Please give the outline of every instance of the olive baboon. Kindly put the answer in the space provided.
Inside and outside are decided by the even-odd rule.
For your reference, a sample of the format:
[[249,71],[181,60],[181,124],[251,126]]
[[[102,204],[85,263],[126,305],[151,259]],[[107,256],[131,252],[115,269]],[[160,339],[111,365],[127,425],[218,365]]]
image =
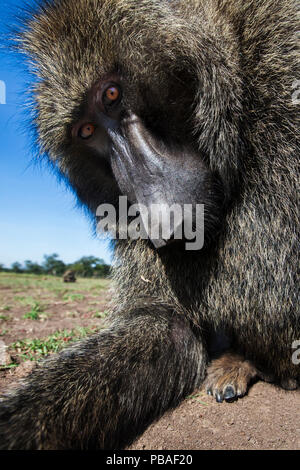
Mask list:
[[76,282],[76,278],[75,273],[73,270],[68,270],[64,273],[63,278],[63,282],[68,283],[72,282],[70,283]]
[[[207,391],[219,401],[234,399],[245,394],[250,381],[255,377],[276,382],[287,388],[296,388],[300,378],[299,366],[292,362],[293,343],[300,338],[298,279],[298,146],[299,110],[293,98],[293,82],[300,77],[297,45],[297,0],[161,0],[55,0],[45,2],[28,20],[19,37],[19,46],[27,55],[38,79],[33,91],[39,145],[93,215],[101,202],[117,205],[119,195],[127,195],[130,203],[205,204],[205,241],[202,250],[188,252],[179,240],[156,249],[151,240],[117,240],[115,244],[117,292],[109,328],[39,364],[18,390],[8,393],[1,403],[0,446],[5,449],[118,449],[129,445],[147,426],[206,380]],[[229,350],[216,352],[212,344],[218,332],[225,336]]]

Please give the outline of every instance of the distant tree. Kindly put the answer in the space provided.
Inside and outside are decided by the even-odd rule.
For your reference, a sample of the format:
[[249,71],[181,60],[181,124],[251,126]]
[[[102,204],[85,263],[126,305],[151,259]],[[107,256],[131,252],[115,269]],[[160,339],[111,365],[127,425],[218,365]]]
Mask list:
[[96,277],[100,278],[107,277],[110,273],[111,267],[104,262],[104,260],[93,256],[86,256],[82,257],[74,263],[67,265],[59,258],[59,254],[55,253],[50,255],[44,255],[44,260],[42,265],[27,259],[24,263],[24,267],[18,262],[16,262],[11,265],[11,269],[6,269],[2,263],[0,263],[0,270],[11,271],[17,273],[21,273],[44,274],[61,276],[68,270],[73,270],[76,276],[83,277]]
[[111,271],[111,266],[106,264],[100,264],[102,265],[97,265],[94,270],[94,277],[104,278],[109,276],[109,275]]
[[23,269],[21,263],[17,262],[14,262],[11,266],[11,271],[15,273],[22,273],[23,271]]
[[99,269],[101,271],[102,268],[105,264],[103,259],[100,259],[93,256],[86,256],[81,258],[72,265],[69,267],[72,269],[76,272],[77,275],[84,277],[93,277],[95,273],[97,273]]
[[38,274],[42,274],[44,271],[42,266],[41,266],[37,263],[33,262],[30,260],[26,260],[24,264],[25,266],[25,270],[27,273]]
[[51,255],[44,255],[43,269],[45,273],[59,276],[64,274],[66,267],[65,263],[63,261],[59,259],[59,255],[55,253]]
[[0,264],[0,271],[1,271],[5,270],[4,266],[1,262]]

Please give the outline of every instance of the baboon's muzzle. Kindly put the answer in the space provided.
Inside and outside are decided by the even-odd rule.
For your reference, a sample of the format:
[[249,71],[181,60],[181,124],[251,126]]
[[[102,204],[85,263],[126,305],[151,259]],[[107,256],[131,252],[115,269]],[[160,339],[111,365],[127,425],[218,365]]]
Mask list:
[[193,212],[197,202],[201,203],[201,196],[198,202],[197,198],[205,186],[205,167],[199,156],[185,149],[167,147],[163,142],[147,130],[140,118],[131,113],[121,124],[119,128],[107,126],[107,131],[112,142],[111,161],[112,170],[123,195],[127,196],[130,203],[139,205],[139,210],[142,222],[150,240],[156,248],[160,248],[170,243],[183,238],[184,224],[188,223],[191,228],[195,222]]

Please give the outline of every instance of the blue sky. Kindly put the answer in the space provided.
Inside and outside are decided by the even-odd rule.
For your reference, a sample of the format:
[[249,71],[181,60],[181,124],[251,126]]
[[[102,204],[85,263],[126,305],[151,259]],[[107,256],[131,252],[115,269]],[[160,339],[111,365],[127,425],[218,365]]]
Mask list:
[[[24,94],[30,78],[19,59],[4,47],[0,47],[0,80],[6,84],[6,104],[0,104],[0,262],[8,266],[15,261],[22,262],[27,259],[40,262],[45,254],[58,253],[65,262],[71,262],[85,255],[92,255],[103,259],[107,262],[111,262],[111,254],[108,241],[94,239],[89,221],[80,209],[76,208],[76,202],[71,192],[66,189],[63,183],[59,183],[56,178],[49,170],[46,165],[36,165],[33,160],[32,138],[27,130],[24,118]],[[1,0],[0,33],[2,37],[6,35],[5,28],[13,23],[13,16],[16,9],[26,3],[33,4],[34,0]]]

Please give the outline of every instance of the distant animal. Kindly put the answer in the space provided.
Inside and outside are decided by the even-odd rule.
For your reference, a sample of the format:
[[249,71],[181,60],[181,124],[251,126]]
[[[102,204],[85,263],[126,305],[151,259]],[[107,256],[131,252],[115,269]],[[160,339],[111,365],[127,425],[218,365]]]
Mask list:
[[64,273],[63,278],[63,282],[68,283],[72,282],[70,283],[76,282],[76,278],[75,273],[73,270],[68,270]]

